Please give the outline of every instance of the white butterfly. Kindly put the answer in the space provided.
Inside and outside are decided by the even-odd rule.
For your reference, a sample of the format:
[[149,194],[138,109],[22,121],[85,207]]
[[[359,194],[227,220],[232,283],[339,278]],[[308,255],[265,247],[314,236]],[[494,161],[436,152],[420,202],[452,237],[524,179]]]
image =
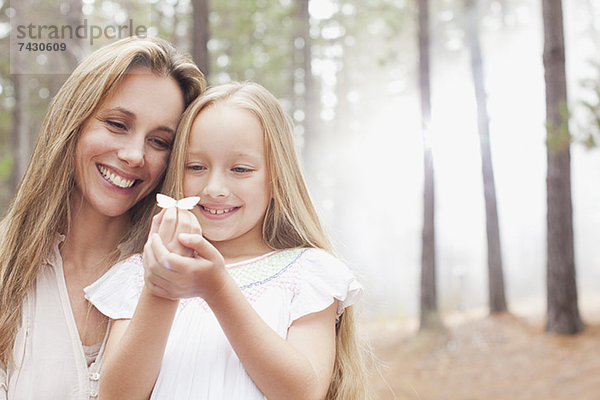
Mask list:
[[189,210],[193,209],[196,204],[200,201],[200,197],[196,196],[189,197],[178,200],[176,200],[166,195],[161,194],[157,193],[156,197],[157,201],[157,205],[162,208],[167,208],[176,207],[182,210]]

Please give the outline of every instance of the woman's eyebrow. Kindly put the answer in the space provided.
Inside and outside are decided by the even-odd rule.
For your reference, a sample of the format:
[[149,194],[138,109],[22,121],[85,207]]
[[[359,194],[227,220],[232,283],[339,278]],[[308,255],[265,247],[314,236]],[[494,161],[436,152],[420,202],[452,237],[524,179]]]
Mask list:
[[[115,107],[108,110],[106,111],[113,112],[119,112],[126,115],[127,116],[134,120],[136,120],[136,114],[122,107]],[[161,125],[156,128],[156,130],[164,131],[171,134],[175,135],[175,129],[172,128],[164,125]]]
[[167,126],[162,125],[158,127],[157,127],[156,131],[157,130],[163,131],[170,134],[175,135],[176,130]]
[[116,111],[124,114],[133,119],[136,119],[136,115],[133,112],[126,109],[122,107],[116,107],[109,109],[106,111],[112,112]]

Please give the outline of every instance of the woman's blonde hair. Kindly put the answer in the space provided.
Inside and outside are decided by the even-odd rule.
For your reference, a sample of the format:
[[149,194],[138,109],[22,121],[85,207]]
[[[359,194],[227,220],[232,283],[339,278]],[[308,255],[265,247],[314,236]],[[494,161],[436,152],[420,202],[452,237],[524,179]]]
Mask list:
[[[164,188],[165,192],[177,198],[183,197],[183,177],[190,134],[193,123],[199,113],[206,108],[218,103],[226,103],[249,111],[259,120],[263,130],[267,167],[271,180],[272,198],[266,212],[262,228],[263,239],[272,249],[282,249],[300,247],[314,247],[333,253],[333,248],[320,222],[303,177],[294,146],[292,125],[276,98],[267,90],[258,84],[250,82],[234,82],[207,89],[205,93],[193,102],[184,113],[181,119],[174,145],[172,158],[166,174]],[[365,399],[365,366],[357,340],[353,307],[348,307],[341,316],[336,328],[336,359],[331,383],[326,399],[358,399]]]
[[[12,362],[12,349],[22,314],[22,305],[27,292],[34,282],[43,263],[55,243],[57,233],[69,232],[71,213],[70,202],[74,187],[74,158],[75,148],[82,126],[95,112],[101,103],[114,92],[126,74],[138,68],[146,69],[161,77],[170,77],[178,83],[186,106],[204,91],[206,85],[204,76],[190,58],[180,53],[168,42],[155,38],[129,37],[110,44],[94,52],[81,62],[64,83],[51,103],[43,123],[28,167],[0,225],[0,361],[7,363]],[[129,212],[131,228],[122,239],[114,253],[107,262],[113,262],[132,253],[141,251],[149,228],[154,202],[154,191],[138,202]]]

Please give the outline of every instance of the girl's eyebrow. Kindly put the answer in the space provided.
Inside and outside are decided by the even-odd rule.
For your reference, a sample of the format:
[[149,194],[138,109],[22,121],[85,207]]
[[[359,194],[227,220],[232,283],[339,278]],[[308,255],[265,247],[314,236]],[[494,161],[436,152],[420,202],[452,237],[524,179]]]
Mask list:
[[[252,153],[253,152],[246,152],[240,151],[233,154],[234,157],[243,157],[260,158],[260,155]],[[188,149],[187,154],[191,156],[201,156],[205,154],[205,152],[199,151],[189,151]]]

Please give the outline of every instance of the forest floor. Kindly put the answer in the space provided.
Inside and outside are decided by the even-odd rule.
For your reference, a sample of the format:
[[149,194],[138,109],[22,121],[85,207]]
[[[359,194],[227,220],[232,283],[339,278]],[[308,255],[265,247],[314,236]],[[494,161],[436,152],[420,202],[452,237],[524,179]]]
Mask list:
[[394,324],[389,321],[368,324],[367,334],[379,366],[372,370],[370,380],[376,399],[443,400],[600,400],[600,321],[590,322],[582,333],[570,336],[545,334],[543,323],[530,321],[507,313],[494,317],[480,317],[447,324],[445,328],[437,332],[419,333],[400,324]]

